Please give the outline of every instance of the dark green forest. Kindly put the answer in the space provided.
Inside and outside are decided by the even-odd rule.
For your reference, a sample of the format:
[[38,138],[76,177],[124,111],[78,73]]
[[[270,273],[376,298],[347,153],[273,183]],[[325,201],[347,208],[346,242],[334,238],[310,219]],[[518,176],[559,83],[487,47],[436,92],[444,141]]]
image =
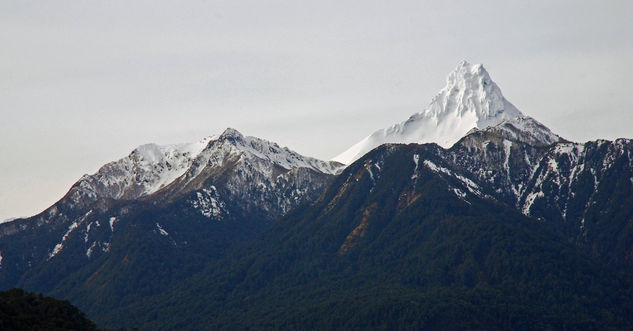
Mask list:
[[86,318],[84,314],[68,302],[32,293],[19,289],[14,289],[7,291],[0,291],[0,330],[97,330],[95,324]]

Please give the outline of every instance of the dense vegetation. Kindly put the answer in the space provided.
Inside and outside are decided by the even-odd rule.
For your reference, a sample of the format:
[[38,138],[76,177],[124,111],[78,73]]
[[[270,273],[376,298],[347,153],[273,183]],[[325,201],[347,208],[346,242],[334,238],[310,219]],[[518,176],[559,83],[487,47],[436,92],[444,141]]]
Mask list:
[[[103,313],[120,306],[139,301],[143,297],[161,293],[170,285],[201,271],[206,265],[222,256],[237,243],[252,239],[270,220],[244,216],[236,212],[224,222],[213,222],[191,211],[187,214],[183,214],[184,207],[171,205],[166,208],[159,208],[141,203],[133,203],[133,212],[120,218],[116,225],[117,230],[109,241],[118,243],[110,247],[109,254],[103,254],[92,259],[87,263],[80,263],[85,257],[85,247],[69,248],[63,251],[64,258],[57,258],[44,265],[34,268],[18,283],[26,289],[40,291],[61,298],[67,298],[101,325]],[[157,228],[157,222],[168,231],[168,235],[160,235]],[[114,328],[123,326],[114,319],[106,326]]]
[[[401,147],[394,151],[386,146],[365,156],[366,163],[360,162],[347,169],[317,202],[298,209],[272,226],[250,244],[168,291],[143,302],[125,307],[104,318],[150,329],[215,328],[365,329],[370,328],[391,329],[414,328],[437,329],[571,329],[626,328],[633,324],[633,296],[629,277],[592,258],[570,243],[547,223],[528,218],[511,208],[471,194],[462,199],[451,191],[457,187],[467,193],[467,188],[453,178],[422,168],[413,181],[413,154],[420,154],[420,159],[435,160],[431,145]],[[366,171],[371,162],[381,162],[383,171],[379,176]]]
[[24,291],[20,289],[12,289],[12,290],[0,292],[0,330],[96,330],[95,324],[86,318],[83,313],[73,306],[67,301],[62,301],[49,297],[45,297]]

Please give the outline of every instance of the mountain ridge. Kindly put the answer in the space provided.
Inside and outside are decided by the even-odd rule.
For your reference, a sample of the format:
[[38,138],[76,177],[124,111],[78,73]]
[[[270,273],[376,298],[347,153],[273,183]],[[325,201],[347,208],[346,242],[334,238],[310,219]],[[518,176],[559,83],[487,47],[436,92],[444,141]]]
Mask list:
[[[199,144],[195,153],[175,152],[175,148],[162,148],[149,144],[136,149],[128,157],[105,166],[107,173],[116,173],[123,181],[109,181],[103,171],[94,176],[94,182],[84,177],[74,185],[64,197],[38,215],[0,225],[0,287],[8,288],[18,286],[72,300],[90,314],[109,309],[116,303],[126,302],[140,296],[156,293],[178,279],[186,277],[224,254],[240,242],[249,240],[281,216],[304,202],[314,200],[332,179],[340,164],[309,158],[269,141],[244,135],[233,129],[228,129],[220,135]],[[177,160],[187,168],[178,178],[154,191],[147,190],[166,180],[160,177],[166,172],[169,178],[173,177],[174,166],[166,159]],[[160,278],[147,278],[146,272],[155,272]],[[95,301],[92,293],[99,293],[100,299]]]
[[[591,257],[571,243],[555,222],[541,221],[509,205],[492,187],[450,165],[452,154],[437,144],[385,144],[373,150],[346,168],[317,200],[296,209],[275,223],[261,235],[224,259],[164,294],[118,310],[115,316],[139,322],[144,328],[209,327],[221,329],[244,328],[338,329],[397,328],[432,329],[561,329],[623,328],[631,322],[630,278],[615,265],[606,265],[602,257]],[[187,310],[195,310],[197,314],[187,315]],[[485,134],[479,131],[471,140]]]

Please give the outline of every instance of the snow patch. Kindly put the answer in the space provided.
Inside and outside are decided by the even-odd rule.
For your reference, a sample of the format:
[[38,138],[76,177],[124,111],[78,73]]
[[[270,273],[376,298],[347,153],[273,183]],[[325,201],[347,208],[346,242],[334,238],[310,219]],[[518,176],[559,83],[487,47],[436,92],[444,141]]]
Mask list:
[[467,194],[461,190],[457,188],[451,188],[452,192],[458,197],[469,204],[470,204],[470,202],[466,200]]
[[109,223],[111,231],[112,232],[114,232],[114,227],[116,223],[119,220],[115,217],[110,217],[109,219]]
[[169,236],[169,233],[163,229],[159,223],[156,223],[157,228],[160,234],[164,236]]
[[544,197],[544,193],[541,191],[537,192],[531,192],[526,198],[525,203],[522,209],[522,213],[525,215],[530,215],[530,209],[532,205],[537,198],[541,198]]
[[482,195],[480,191],[479,185],[467,178],[458,174],[454,174],[453,172],[446,168],[439,166],[428,160],[425,160],[423,163],[426,167],[435,172],[442,173],[446,174],[455,178],[462,182],[470,192],[480,196]]
[[84,242],[87,243],[89,238],[89,233],[91,229],[91,227],[93,223],[94,222],[91,222],[87,225],[85,234],[84,238]]
[[580,144],[572,143],[561,143],[556,145],[555,146],[553,152],[557,155],[570,155],[575,154],[574,152],[584,147]]
[[371,169],[372,164],[369,164],[365,166],[365,168],[368,172],[370,176],[371,181],[375,184],[375,178],[373,173]]
[[210,218],[216,218],[217,220],[221,220],[224,214],[229,214],[228,210],[226,210],[225,203],[221,201],[219,195],[215,186],[211,186],[210,189],[203,189],[200,191],[196,192],[196,198],[191,201],[193,208],[198,209],[203,216]]
[[511,153],[511,149],[513,144],[512,141],[511,141],[504,139],[503,142],[505,155],[504,164],[504,169],[505,169],[508,176],[509,179],[510,177],[510,172],[509,161]]
[[60,252],[63,250],[65,241],[67,240],[69,235],[90,215],[91,215],[93,211],[91,210],[84,214],[81,219],[70,224],[70,225],[58,244],[56,244],[51,253],[50,252],[48,258],[49,260],[55,256]]
[[411,179],[414,180],[418,178],[418,172],[419,160],[419,156],[418,154],[414,154],[413,157],[413,162],[415,163],[415,167],[412,176],[411,174]]
[[96,241],[94,242],[93,242],[91,246],[86,250],[86,255],[89,259],[90,258],[94,250],[98,243]]
[[512,150],[513,142],[505,139],[503,141],[505,155],[504,162],[504,168],[506,172],[508,183],[514,195],[518,199],[519,195],[520,195],[519,191],[521,188],[521,184],[519,184],[519,189],[516,188],[512,181],[512,178],[510,172],[510,167],[509,162]]
[[424,160],[423,163],[426,167],[435,172],[439,172],[444,173],[450,175],[452,175],[452,173],[449,169],[442,167],[438,166],[434,163],[433,162],[428,160]]

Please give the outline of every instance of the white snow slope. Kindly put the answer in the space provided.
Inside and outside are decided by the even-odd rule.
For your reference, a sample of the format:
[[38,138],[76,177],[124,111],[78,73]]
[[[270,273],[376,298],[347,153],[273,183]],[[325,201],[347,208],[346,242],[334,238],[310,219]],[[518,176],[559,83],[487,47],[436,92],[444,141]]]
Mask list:
[[512,124],[511,128],[518,130],[536,130],[540,132],[530,132],[529,136],[545,144],[549,144],[559,141],[560,137],[552,133],[545,127],[531,118],[522,114],[517,108],[504,98],[499,88],[491,79],[488,73],[481,64],[473,64],[463,61],[458,64],[456,69],[448,75],[446,85],[432,100],[428,107],[422,112],[414,114],[406,121],[375,132],[331,160],[349,164],[379,145],[386,143],[436,143],[445,148],[449,148],[472,129],[482,129],[507,123]]
[[71,191],[73,200],[78,201],[86,197],[93,198],[133,199],[142,196],[151,194],[164,187],[185,173],[191,166],[196,157],[208,146],[209,142],[217,138],[217,136],[211,136],[194,143],[161,146],[154,144],[148,144],[140,146],[131,152],[128,156],[105,165],[96,173],[92,175],[85,175],[76,183]]

